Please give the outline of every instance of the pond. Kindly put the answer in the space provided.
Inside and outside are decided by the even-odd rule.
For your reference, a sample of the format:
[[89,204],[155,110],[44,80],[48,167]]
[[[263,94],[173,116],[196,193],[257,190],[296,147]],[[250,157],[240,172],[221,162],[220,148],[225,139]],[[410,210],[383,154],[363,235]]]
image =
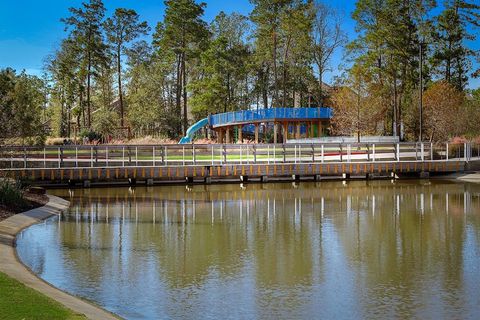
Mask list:
[[303,319],[320,318],[334,319],[369,318],[480,318],[480,185],[445,181],[403,181],[368,181],[231,185],[139,187],[133,188],[102,188],[48,191],[71,201],[70,211],[24,230],[18,237],[18,253],[21,260],[44,280],[65,291],[87,299],[127,319]]

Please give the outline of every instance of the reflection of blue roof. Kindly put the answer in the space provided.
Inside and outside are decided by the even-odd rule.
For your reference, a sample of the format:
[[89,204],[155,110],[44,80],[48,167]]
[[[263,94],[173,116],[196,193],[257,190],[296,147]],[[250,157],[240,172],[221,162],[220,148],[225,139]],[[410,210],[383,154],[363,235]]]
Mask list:
[[257,111],[249,110],[230,112],[212,115],[209,116],[208,120],[210,126],[215,127],[240,123],[259,122],[263,122],[277,120],[298,120],[321,119],[328,119],[332,118],[332,108],[277,108],[261,109]]

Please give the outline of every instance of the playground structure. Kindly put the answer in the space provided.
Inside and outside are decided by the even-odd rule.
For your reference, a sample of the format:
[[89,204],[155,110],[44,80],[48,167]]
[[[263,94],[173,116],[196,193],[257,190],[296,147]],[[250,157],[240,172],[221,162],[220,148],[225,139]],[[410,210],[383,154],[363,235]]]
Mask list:
[[279,108],[261,109],[256,111],[250,110],[246,110],[215,114],[201,120],[187,129],[186,136],[180,140],[179,144],[191,143],[195,133],[203,128],[207,127],[215,132],[217,139],[217,143],[226,143],[243,142],[244,136],[250,136],[254,138],[255,143],[259,143],[259,137],[261,133],[265,137],[268,132],[273,132],[273,142],[275,145],[279,141],[286,142],[290,135],[298,139],[303,135],[307,138],[319,137],[324,136],[332,115],[332,108],[320,107],[322,108]]

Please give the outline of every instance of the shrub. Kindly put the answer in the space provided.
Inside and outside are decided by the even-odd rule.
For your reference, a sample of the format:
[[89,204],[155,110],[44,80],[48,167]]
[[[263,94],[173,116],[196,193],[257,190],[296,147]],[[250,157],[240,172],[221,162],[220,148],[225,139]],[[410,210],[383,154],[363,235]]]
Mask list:
[[80,137],[82,138],[86,137],[90,140],[88,141],[100,140],[102,139],[102,135],[94,131],[90,130],[82,130],[80,133]]
[[0,204],[9,207],[20,207],[24,205],[26,201],[24,198],[24,193],[20,183],[18,182],[14,182],[5,179],[0,181]]

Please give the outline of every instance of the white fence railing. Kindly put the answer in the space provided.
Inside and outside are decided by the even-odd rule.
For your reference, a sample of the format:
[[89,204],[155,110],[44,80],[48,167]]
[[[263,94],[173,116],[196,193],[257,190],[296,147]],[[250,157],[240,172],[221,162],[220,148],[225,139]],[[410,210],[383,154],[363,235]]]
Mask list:
[[478,144],[465,143],[455,144],[446,143],[440,144],[422,143],[336,143],[308,144],[245,144],[179,145],[116,145],[78,146],[74,145],[39,147],[0,147],[0,169],[29,168],[58,168],[103,167],[160,166],[239,164],[307,163],[363,162],[420,161],[469,161],[475,158],[480,158],[480,149]]

